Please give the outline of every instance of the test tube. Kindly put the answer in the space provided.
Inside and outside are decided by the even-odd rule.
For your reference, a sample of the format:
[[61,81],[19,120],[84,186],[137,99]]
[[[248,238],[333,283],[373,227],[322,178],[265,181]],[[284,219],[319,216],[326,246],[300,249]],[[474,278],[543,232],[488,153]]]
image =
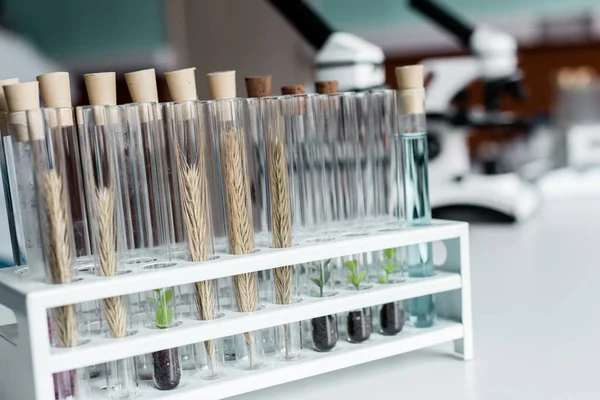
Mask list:
[[27,273],[30,277],[39,279],[45,276],[40,233],[40,225],[35,188],[34,163],[32,150],[28,131],[26,110],[39,109],[39,86],[37,82],[27,82],[25,83],[10,84],[3,87],[9,111],[9,122],[10,140],[4,139],[10,190],[13,201],[17,234],[20,224],[23,245],[19,254],[21,264],[27,264]]
[[[427,225],[431,223],[431,209],[428,182],[428,154],[426,130],[425,99],[425,93],[423,81],[423,67],[419,65],[396,68],[396,75],[399,89],[398,93],[399,113],[399,131],[395,138],[396,146],[396,158],[402,160],[402,168],[397,168],[398,190],[403,192],[404,206],[404,214],[407,226],[416,226]],[[409,277],[427,277],[435,274],[433,262],[433,251],[431,242],[407,246],[407,263]],[[435,299],[433,295],[426,295],[409,300],[410,313],[409,320],[417,327],[429,327],[434,324],[436,317]]]
[[[137,255],[141,258],[145,269],[174,267],[173,257],[176,247],[175,224],[176,209],[179,205],[173,202],[173,181],[177,176],[170,153],[159,106],[154,68],[125,74],[130,94],[135,102],[125,106],[128,141],[123,142],[124,151],[127,146],[135,155],[129,159],[133,165],[127,169],[134,185],[133,192],[142,200],[130,205],[131,221],[125,220],[126,225],[130,231],[127,236],[136,240],[135,246]],[[158,261],[154,263],[145,262],[149,254]]]
[[361,144],[359,139],[358,110],[358,96],[354,93],[338,93],[334,94],[323,95],[323,102],[328,139],[332,145],[333,155],[333,172],[335,176],[336,186],[337,214],[335,218],[342,229],[348,233],[359,233],[364,229],[365,217],[363,178],[361,166],[364,153],[361,149]]
[[[285,115],[298,115],[300,107],[305,109],[305,98],[301,96],[284,96],[282,97],[266,97],[261,99],[261,108],[267,163],[270,218],[271,245],[276,248],[288,248],[293,246],[298,222],[294,211],[298,209],[300,195],[294,172],[293,153],[296,145],[294,134],[300,127],[285,122]],[[298,272],[296,266],[291,265],[279,267],[273,270],[274,282],[274,299],[276,304],[284,305],[293,303],[298,295]],[[278,358],[287,361],[299,358],[301,353],[301,339],[300,324],[296,322],[276,327],[276,351]],[[300,168],[300,164],[296,164],[296,168]]]
[[54,72],[41,75],[37,77],[44,106],[48,108],[56,108],[60,120],[58,125],[52,129],[60,130],[63,144],[66,167],[66,178],[69,190],[67,194],[69,200],[76,257],[75,268],[91,268],[91,248],[82,174],[82,169],[77,131],[74,120],[74,112],[71,101],[69,74],[65,72]]
[[[55,284],[67,284],[73,281],[75,258],[75,246],[73,236],[73,228],[69,204],[65,141],[63,135],[64,131],[59,128],[69,116],[60,114],[60,109],[47,108],[26,111],[26,124],[32,150],[39,217],[44,262],[47,282]],[[78,329],[76,309],[75,305],[66,305],[52,309],[49,318],[49,327],[53,344],[58,347],[74,347],[78,345]],[[88,382],[78,380],[76,371],[66,371],[54,375],[57,395],[62,399],[82,399],[84,391],[82,387]]]
[[[12,140],[10,134],[8,115],[8,107],[2,86],[17,83],[19,82],[18,78],[12,78],[10,79],[0,80],[0,133],[1,137],[0,146],[0,170],[3,187],[8,225],[11,243],[11,248],[13,256],[13,264],[18,266],[24,264],[24,242],[19,208],[18,205],[18,197],[12,197],[17,195],[16,187],[11,189],[11,181],[13,187],[15,181],[14,156],[12,152]],[[10,161],[7,164],[7,157]]]
[[[248,158],[253,156],[248,150],[247,144],[251,135],[250,131],[253,127],[251,122],[255,117],[256,109],[249,107],[245,99],[235,98],[235,70],[208,74],[209,85],[214,102],[210,103],[208,111],[212,122],[213,143],[217,145],[216,152],[218,152],[222,192],[225,206],[225,222],[229,254],[251,254],[254,250],[254,233],[252,217],[251,190],[249,182]],[[261,331],[255,331],[236,336],[236,361],[241,369],[255,369],[264,363],[264,352]],[[241,312],[254,312],[259,310],[259,298],[257,273],[245,273],[232,277],[234,297],[237,310]]]

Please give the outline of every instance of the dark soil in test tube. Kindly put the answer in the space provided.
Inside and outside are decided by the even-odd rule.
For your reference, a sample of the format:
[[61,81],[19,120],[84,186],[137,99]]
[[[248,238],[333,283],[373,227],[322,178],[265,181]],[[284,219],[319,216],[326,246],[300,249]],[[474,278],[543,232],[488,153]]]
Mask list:
[[154,373],[154,382],[157,388],[161,390],[170,390],[175,388],[179,385],[181,377],[181,368],[178,355],[178,351],[177,347],[172,349],[163,350],[152,353]]
[[399,303],[394,302],[392,303],[388,303],[383,305],[380,310],[380,332],[385,335],[395,335],[402,331],[404,324],[404,313]]
[[348,312],[347,319],[347,327],[348,341],[354,343],[360,343],[366,341],[370,336],[372,332],[372,323],[371,314],[369,309],[364,309],[360,310],[355,310]]
[[338,336],[337,321],[335,315],[328,315],[323,317],[313,318],[311,321],[313,344],[315,350],[321,352],[326,352],[332,350],[335,346],[338,340]]

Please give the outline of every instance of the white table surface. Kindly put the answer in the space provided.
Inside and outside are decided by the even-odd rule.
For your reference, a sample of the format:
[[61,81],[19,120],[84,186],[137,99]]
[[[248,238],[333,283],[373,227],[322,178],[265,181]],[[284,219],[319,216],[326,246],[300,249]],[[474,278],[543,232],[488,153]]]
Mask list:
[[600,386],[597,381],[600,369],[600,259],[600,197],[577,200],[569,199],[546,201],[540,213],[522,225],[471,226],[471,253],[475,346],[475,360],[466,363],[449,355],[451,344],[395,357],[235,397],[234,400],[282,399],[289,400],[316,400],[403,399],[408,400],[471,399],[498,400],[577,400],[600,399]]

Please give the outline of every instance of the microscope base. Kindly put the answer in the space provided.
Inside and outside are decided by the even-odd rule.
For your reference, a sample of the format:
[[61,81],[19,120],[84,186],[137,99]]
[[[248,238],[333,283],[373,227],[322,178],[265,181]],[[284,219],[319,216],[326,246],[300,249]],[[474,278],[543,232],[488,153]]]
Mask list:
[[[459,219],[481,222],[481,214],[496,214],[504,218],[492,218],[493,220],[512,221],[518,222],[526,220],[538,210],[541,199],[538,189],[532,184],[524,180],[515,173],[497,175],[480,175],[470,174],[465,176],[460,180],[442,183],[438,182],[432,183],[431,192],[431,204],[435,215],[437,210],[442,211],[461,210]],[[444,217],[449,217],[448,213],[444,213]]]

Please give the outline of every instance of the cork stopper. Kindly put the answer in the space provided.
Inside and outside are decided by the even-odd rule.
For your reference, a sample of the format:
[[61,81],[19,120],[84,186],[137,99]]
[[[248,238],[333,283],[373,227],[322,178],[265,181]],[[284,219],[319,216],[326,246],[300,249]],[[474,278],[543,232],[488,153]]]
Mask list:
[[287,86],[282,86],[281,91],[282,95],[292,95],[305,94],[306,92],[305,87],[302,85],[289,85]]
[[315,84],[316,90],[318,94],[331,94],[338,93],[338,81],[333,80],[335,81],[317,81]]
[[158,95],[155,72],[154,68],[127,73],[125,74],[125,78],[129,92],[134,103],[149,102],[158,102]]
[[92,73],[84,75],[84,79],[90,104],[91,105],[116,105],[117,100],[116,93],[116,76],[115,72],[102,72],[100,73]]
[[245,81],[247,92],[248,98],[259,98],[263,97],[272,96],[272,78],[269,74],[265,76],[255,76],[245,77]]
[[164,73],[170,93],[173,101],[184,101],[197,100],[198,97],[196,88],[195,73],[196,68],[188,68]]
[[56,108],[60,109],[57,114],[51,113],[47,114],[49,127],[53,128],[57,126],[73,126],[73,118],[69,76],[68,72],[55,72],[39,75],[37,78],[44,107],[51,108]]
[[211,96],[213,100],[218,100],[231,98],[235,98],[236,94],[235,71],[222,71],[220,72],[215,72],[207,74],[208,83]]
[[65,108],[72,107],[71,99],[69,75],[67,72],[55,72],[51,73],[43,74],[37,77],[44,107],[53,108]]
[[9,111],[14,112],[25,111],[39,108],[39,87],[38,82],[27,82],[21,83],[6,85],[3,88]]
[[3,87],[7,85],[18,83],[19,83],[19,79],[17,78],[12,78],[8,79],[0,80],[0,111],[8,111],[8,107],[4,93]]
[[404,114],[421,114],[425,112],[424,105],[425,99],[424,80],[423,65],[412,65],[410,66],[397,67],[395,71],[399,93],[399,98],[401,109]]

